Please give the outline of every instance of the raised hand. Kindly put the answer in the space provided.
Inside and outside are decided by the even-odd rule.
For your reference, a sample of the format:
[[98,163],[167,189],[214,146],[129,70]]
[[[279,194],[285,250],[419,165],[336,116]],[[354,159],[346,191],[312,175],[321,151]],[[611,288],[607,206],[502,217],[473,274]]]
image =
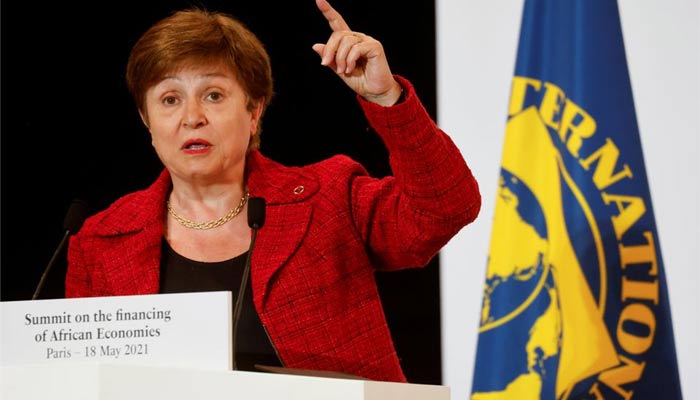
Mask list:
[[316,4],[328,22],[332,30],[332,34],[325,44],[319,43],[312,45],[313,50],[321,56],[321,64],[330,68],[353,90],[367,100],[386,106],[393,105],[401,95],[401,87],[392,75],[381,43],[375,39],[362,33],[352,31],[343,18],[326,0],[316,0]]

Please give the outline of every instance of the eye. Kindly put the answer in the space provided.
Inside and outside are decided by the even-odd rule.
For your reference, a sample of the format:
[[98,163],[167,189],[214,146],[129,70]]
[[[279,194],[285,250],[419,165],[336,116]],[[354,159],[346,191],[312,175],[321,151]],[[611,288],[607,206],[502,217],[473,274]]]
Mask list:
[[167,96],[162,99],[162,103],[166,105],[174,105],[178,103],[178,99],[174,96]]
[[212,101],[217,102],[223,99],[223,94],[219,92],[213,91],[215,92],[210,92],[207,96],[208,99]]

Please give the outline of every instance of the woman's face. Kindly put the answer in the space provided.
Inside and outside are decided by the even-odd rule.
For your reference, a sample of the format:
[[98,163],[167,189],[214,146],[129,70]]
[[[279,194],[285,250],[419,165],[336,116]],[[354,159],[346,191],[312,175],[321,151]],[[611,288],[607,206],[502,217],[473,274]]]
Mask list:
[[181,69],[166,77],[147,91],[145,112],[142,117],[152,135],[152,143],[159,157],[175,179],[202,183],[241,180],[243,176],[245,158],[250,137],[255,134],[262,109],[262,101],[249,112],[247,96],[242,87],[229,69],[221,66],[204,66]]

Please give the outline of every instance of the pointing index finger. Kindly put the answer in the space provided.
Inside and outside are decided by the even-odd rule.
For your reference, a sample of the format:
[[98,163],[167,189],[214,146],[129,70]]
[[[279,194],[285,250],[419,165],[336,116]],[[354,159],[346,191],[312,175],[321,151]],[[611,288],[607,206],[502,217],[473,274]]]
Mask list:
[[325,0],[316,0],[316,4],[318,8],[322,13],[328,22],[331,28],[334,32],[339,31],[346,31],[351,29],[349,27],[341,15]]

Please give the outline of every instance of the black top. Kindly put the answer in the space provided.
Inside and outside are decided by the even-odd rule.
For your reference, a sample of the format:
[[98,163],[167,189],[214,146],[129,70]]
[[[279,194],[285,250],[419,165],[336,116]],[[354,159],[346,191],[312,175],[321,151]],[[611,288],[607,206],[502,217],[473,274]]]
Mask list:
[[[166,240],[162,240],[162,248],[160,286],[160,293],[200,292],[209,291],[231,291],[234,306],[238,294],[248,251],[232,259],[219,262],[202,262],[191,260],[180,255],[173,250]],[[253,305],[250,278],[248,280],[242,305],[238,329],[236,362],[239,370],[256,371],[253,365],[258,364],[272,366],[282,366],[266,332]]]

